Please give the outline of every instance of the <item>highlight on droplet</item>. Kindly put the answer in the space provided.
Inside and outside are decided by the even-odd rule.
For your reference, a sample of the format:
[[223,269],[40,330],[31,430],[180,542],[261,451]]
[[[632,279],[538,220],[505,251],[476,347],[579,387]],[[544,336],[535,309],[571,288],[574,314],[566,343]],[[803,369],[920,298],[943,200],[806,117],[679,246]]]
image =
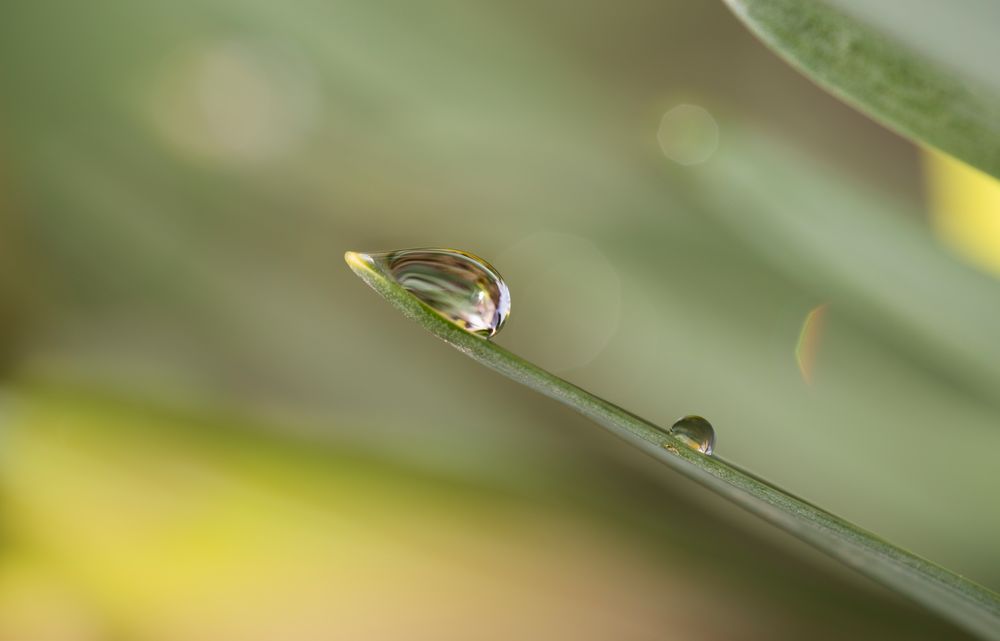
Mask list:
[[351,251],[345,254],[345,260],[354,270],[375,268],[390,278],[437,313],[468,332],[490,339],[502,328],[510,313],[510,294],[507,286],[500,274],[490,263],[472,253],[446,248],[418,248],[368,254]]
[[811,385],[814,379],[817,355],[830,303],[824,303],[812,309],[806,316],[801,329],[795,349],[795,357],[801,376],[806,383]]
[[677,420],[667,432],[692,449],[707,455],[711,455],[714,449],[715,439],[715,431],[710,422],[701,416],[693,415],[688,415]]
[[369,268],[373,266],[374,262],[370,255],[359,252],[347,251],[344,257],[346,262],[352,269],[365,268]]

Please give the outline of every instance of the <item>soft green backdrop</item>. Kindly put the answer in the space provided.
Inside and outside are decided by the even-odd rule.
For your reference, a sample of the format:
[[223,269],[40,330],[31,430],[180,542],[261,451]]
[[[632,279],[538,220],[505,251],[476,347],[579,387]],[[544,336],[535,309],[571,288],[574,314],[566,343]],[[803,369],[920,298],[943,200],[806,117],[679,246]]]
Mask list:
[[[825,95],[767,51],[718,3],[421,2],[232,2],[118,3],[103,0],[85,5],[39,2],[9,7],[0,23],[0,275],[4,365],[4,540],[0,584],[0,638],[25,636],[38,621],[67,621],[50,638],[260,638],[352,635],[356,638],[468,638],[469,629],[502,637],[595,638],[630,621],[638,638],[655,638],[672,621],[678,638],[961,638],[651,463],[577,417],[461,358],[377,300],[342,264],[342,251],[437,245],[465,248],[493,261],[510,282],[514,311],[498,342],[637,413],[664,424],[685,413],[704,414],[718,428],[718,452],[782,486],[993,589],[1000,588],[998,348],[994,323],[1000,286],[941,248],[926,225],[918,160],[913,147]],[[662,115],[680,103],[702,106],[719,126],[718,149],[702,164],[684,166],[665,158],[657,137]],[[804,382],[793,353],[807,312],[829,302],[811,385]],[[192,528],[183,571],[130,528],[149,509],[153,537]],[[359,524],[342,501],[367,505],[356,536],[330,540],[328,519]],[[275,493],[266,500],[210,490],[219,475]],[[242,548],[246,533],[275,522],[287,530]],[[380,624],[384,611],[414,600],[398,628]],[[408,538],[472,546],[471,560]],[[211,595],[202,612],[183,596],[195,584]],[[364,580],[363,606],[336,598]],[[81,529],[99,541],[121,532],[121,545],[94,549]],[[181,482],[149,469],[196,469]],[[98,475],[106,480],[75,492],[54,492]],[[398,561],[377,535],[405,541]],[[227,467],[248,448],[260,465]],[[595,600],[607,606],[582,617],[580,603]],[[295,579],[298,566],[316,568],[316,580]],[[500,586],[487,579],[509,565],[511,576]],[[480,606],[452,606],[471,590]],[[250,599],[233,586],[265,585]],[[512,544],[496,526],[510,522]],[[539,596],[515,598],[527,584]],[[357,559],[347,572],[337,554]]]

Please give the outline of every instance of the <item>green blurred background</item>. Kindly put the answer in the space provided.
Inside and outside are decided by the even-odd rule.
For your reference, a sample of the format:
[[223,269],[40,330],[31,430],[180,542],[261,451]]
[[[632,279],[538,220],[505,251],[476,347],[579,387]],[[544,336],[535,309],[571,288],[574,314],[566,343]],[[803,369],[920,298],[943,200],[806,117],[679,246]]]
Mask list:
[[758,44],[717,1],[541,2],[178,0],[172,3],[42,2],[6,6],[0,26],[0,347],[4,377],[0,416],[0,640],[503,639],[961,639],[961,634],[667,471],[570,412],[478,366],[435,340],[374,296],[342,263],[343,251],[448,245],[483,255],[508,278],[514,311],[498,343],[661,425],[685,413],[703,414],[716,425],[718,453],[892,541],[991,587],[1000,589],[1000,476],[998,287],[991,272],[940,239],[928,186],[948,192],[915,148],[820,91]]

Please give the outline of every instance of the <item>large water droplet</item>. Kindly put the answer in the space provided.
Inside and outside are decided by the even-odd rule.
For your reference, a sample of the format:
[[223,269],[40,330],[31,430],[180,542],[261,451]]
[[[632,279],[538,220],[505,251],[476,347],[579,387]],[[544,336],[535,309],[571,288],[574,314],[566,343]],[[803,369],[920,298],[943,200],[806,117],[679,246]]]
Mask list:
[[682,441],[691,448],[707,455],[712,454],[715,438],[715,432],[713,427],[705,418],[694,415],[688,415],[677,420],[668,431],[671,435]]
[[507,287],[497,270],[485,260],[467,252],[443,248],[419,248],[372,254],[366,256],[400,285],[445,318],[468,331],[489,338],[495,335],[502,327],[510,312],[510,295]]

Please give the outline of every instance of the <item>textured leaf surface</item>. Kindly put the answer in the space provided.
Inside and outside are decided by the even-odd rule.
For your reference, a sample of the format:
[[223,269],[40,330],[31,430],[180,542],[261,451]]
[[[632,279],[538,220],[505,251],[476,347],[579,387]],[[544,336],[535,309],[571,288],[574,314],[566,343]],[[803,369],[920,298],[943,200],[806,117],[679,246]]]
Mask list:
[[[773,0],[726,0],[727,4],[754,33],[786,60],[822,86],[896,131],[916,141],[936,147],[996,177],[1000,177],[1000,92],[973,69],[954,69],[955,60],[947,60],[933,48],[918,49],[914,41],[870,26],[827,1]],[[912,7],[896,8],[905,13],[898,22],[905,25],[912,21]],[[960,32],[951,35],[959,39],[966,37]]]

